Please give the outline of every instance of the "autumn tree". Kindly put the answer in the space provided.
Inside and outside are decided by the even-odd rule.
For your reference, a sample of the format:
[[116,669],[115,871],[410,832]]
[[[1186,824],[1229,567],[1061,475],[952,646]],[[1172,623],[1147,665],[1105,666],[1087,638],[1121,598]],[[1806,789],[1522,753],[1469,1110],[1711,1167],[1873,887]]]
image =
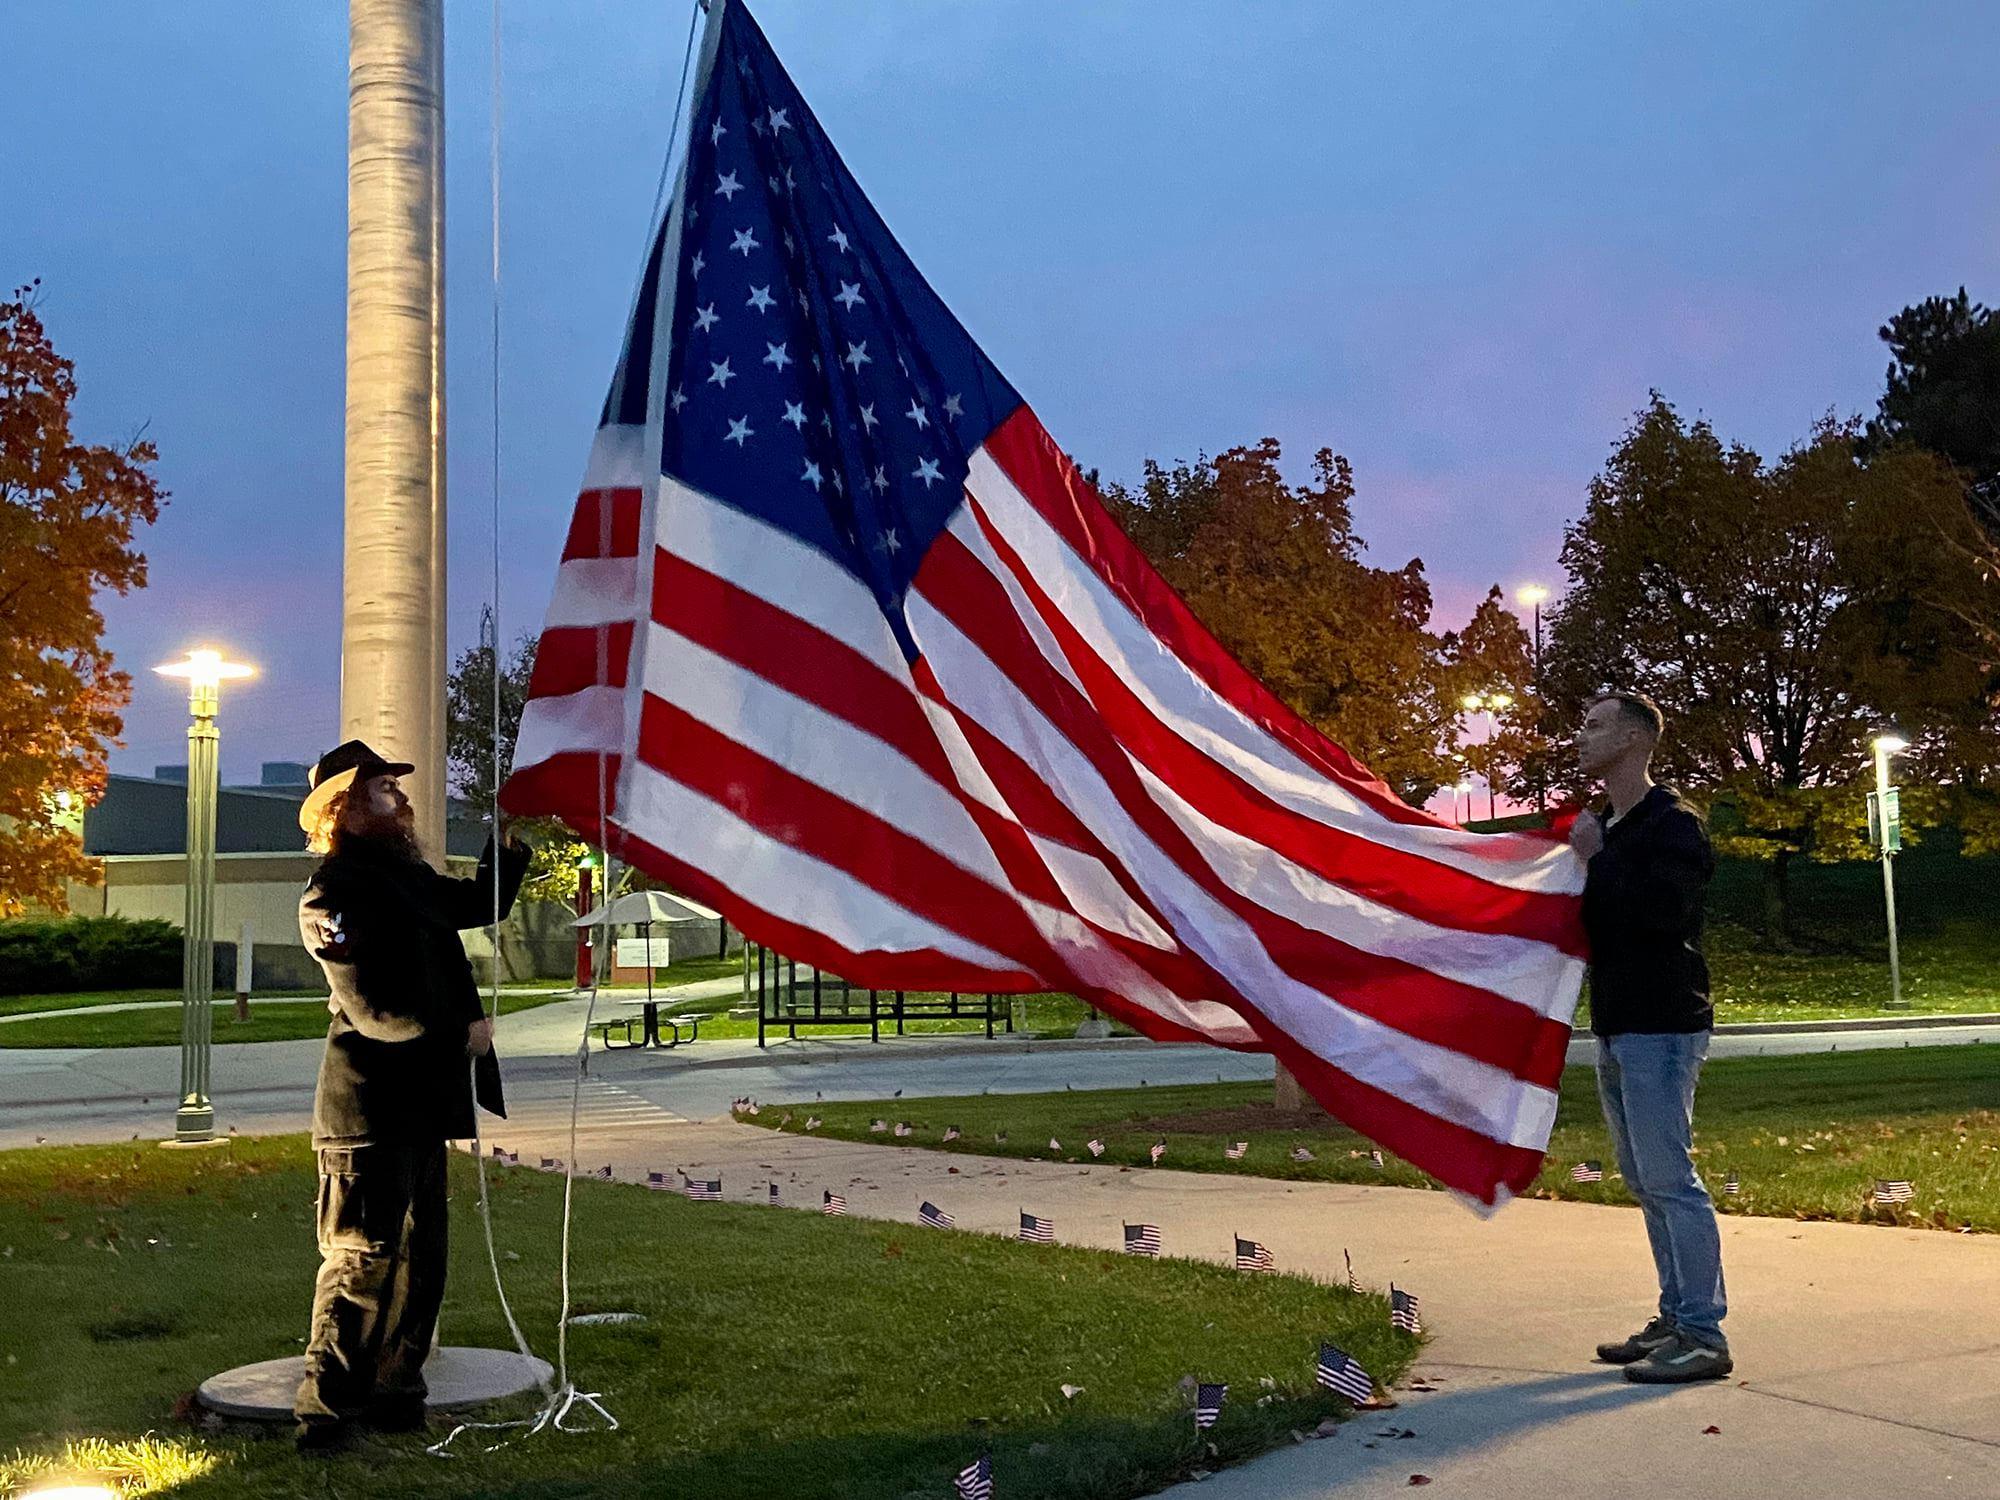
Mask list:
[[150,470],[158,454],[143,438],[115,447],[77,442],[70,422],[76,387],[73,362],[58,355],[35,310],[33,285],[0,302],[0,915],[17,915],[30,904],[61,907],[68,881],[92,879],[95,868],[61,815],[63,803],[93,802],[102,792],[131,686],[104,645],[99,596],[104,589],[123,594],[146,583],[146,558],[134,545],[137,530],[154,522],[166,497]]
[[[2000,661],[2000,315],[1970,299],[1962,286],[1955,297],[1933,297],[1900,311],[1878,331],[1892,356],[1876,414],[1863,433],[1863,453],[1878,453],[1895,446],[1911,446],[1933,453],[1951,464],[1965,486],[1966,512],[1937,518],[1947,542],[1974,562],[1970,577],[1981,587],[1965,590],[1967,574],[1957,570],[1934,581],[1930,601],[1959,624],[1969,644],[1988,662]],[[1985,818],[1989,840],[2000,843],[2000,817]]]
[[[1869,738],[1882,722],[1896,720],[1938,764],[1979,740],[1985,673],[1936,595],[1977,588],[1966,558],[1943,541],[1943,521],[1964,511],[1960,482],[1936,457],[1904,445],[1864,454],[1856,425],[1827,420],[1774,464],[1718,436],[1706,421],[1687,422],[1656,393],[1591,484],[1584,514],[1567,532],[1562,559],[1572,586],[1553,612],[1543,685],[1571,713],[1603,686],[1644,692],[1658,701],[1670,719],[1659,772],[1712,803],[1718,847],[1765,863],[1767,935],[1781,943],[1789,938],[1788,871],[1797,857],[1832,860],[1858,855]],[[1904,803],[1913,834],[1940,810],[1913,796]]]
[[1353,480],[1348,461],[1324,448],[1315,457],[1310,482],[1290,486],[1280,473],[1280,444],[1268,439],[1209,458],[1166,466],[1149,460],[1138,487],[1107,486],[1103,494],[1115,518],[1224,647],[1291,708],[1354,755],[1407,799],[1420,803],[1454,774],[1449,751],[1457,708],[1443,693],[1444,646],[1427,628],[1432,599],[1420,559],[1392,571],[1367,565],[1352,516]]

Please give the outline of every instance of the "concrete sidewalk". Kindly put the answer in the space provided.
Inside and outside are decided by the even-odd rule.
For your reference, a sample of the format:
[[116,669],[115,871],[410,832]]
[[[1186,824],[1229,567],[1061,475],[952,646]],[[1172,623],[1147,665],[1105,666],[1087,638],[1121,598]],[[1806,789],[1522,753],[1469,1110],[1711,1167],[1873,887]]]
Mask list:
[[[583,1165],[611,1164],[623,1180],[673,1168],[722,1178],[729,1201],[758,1201],[774,1179],[792,1207],[813,1210],[826,1187],[846,1194],[851,1213],[914,1223],[924,1197],[956,1216],[960,1230],[1013,1235],[1021,1207],[1052,1218],[1061,1241],[1116,1249],[1125,1220],[1158,1223],[1167,1253],[1228,1261],[1235,1231],[1268,1244],[1279,1268],[1339,1282],[1347,1249],[1364,1284],[1395,1283],[1419,1294],[1434,1336],[1415,1372],[1420,1391],[1398,1391],[1396,1411],[1361,1414],[1333,1438],[1299,1445],[1170,1493],[1185,1500],[1308,1500],[1402,1494],[1419,1473],[1432,1481],[1428,1494],[1554,1500],[1685,1490],[1705,1497],[1803,1500],[1883,1492],[1904,1496],[2000,1496],[2000,1297],[2000,1238],[1726,1216],[1722,1222],[1737,1378],[1666,1392],[1635,1387],[1591,1359],[1591,1346],[1643,1322],[1654,1294],[1651,1263],[1634,1209],[1524,1200],[1483,1223],[1441,1193],[962,1156],[791,1136],[738,1125],[645,1121],[628,1109],[628,1127],[593,1130]],[[561,1136],[522,1124],[494,1138],[524,1156],[563,1155]],[[587,1199],[577,1221],[578,1254],[590,1254]]]

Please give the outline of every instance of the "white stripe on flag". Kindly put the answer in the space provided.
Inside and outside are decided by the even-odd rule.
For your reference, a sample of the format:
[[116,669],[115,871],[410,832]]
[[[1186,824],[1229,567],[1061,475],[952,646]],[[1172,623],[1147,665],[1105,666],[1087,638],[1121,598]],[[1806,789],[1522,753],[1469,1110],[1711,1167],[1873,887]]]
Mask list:
[[[1146,704],[1196,750],[1231,769],[1281,805],[1318,822],[1360,833],[1375,843],[1402,848],[1496,884],[1522,890],[1573,892],[1581,889],[1582,871],[1564,848],[1515,842],[1518,851],[1540,854],[1540,858],[1499,860],[1497,839],[1456,829],[1397,823],[1382,817],[1347,789],[1300,761],[1297,755],[1207,686],[1185,662],[1168,650],[1040,515],[984,446],[973,453],[966,486],[1027,565],[1039,585],[1095,651]],[[961,511],[950,528],[970,545],[976,521]],[[1059,650],[1050,660],[1060,666]]]
[[1195,950],[1273,1022],[1326,1062],[1355,1078],[1442,1119],[1508,1144],[1541,1150],[1554,1117],[1555,1093],[1434,1043],[1419,1040],[1340,1005],[1335,998],[1299,982],[1278,968],[1247,923],[1203,890],[1132,822],[1092,764],[926,596],[911,593],[907,611],[912,630],[948,695],[1032,766],[1044,782],[1097,833]]
[[620,823],[636,836],[714,878],[766,913],[808,928],[853,951],[910,952],[929,949],[1002,973],[1019,967],[1013,961],[928,920],[885,897],[841,870],[763,833],[730,811],[642,763],[633,763],[621,788]]
[[567,751],[619,753],[625,744],[625,689],[600,684],[567,695],[533,698],[524,705],[513,759],[515,769],[536,765],[556,754]]

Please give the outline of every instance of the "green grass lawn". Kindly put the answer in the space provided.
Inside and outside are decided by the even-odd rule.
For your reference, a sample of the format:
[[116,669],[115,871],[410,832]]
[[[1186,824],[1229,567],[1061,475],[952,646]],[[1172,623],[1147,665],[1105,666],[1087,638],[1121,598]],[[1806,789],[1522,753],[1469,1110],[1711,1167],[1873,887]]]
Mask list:
[[[325,1496],[694,1497],[847,1500],[949,1495],[951,1474],[990,1446],[999,1496],[1112,1500],[1148,1493],[1202,1466],[1246,1458],[1343,1409],[1311,1377],[1318,1340],[1337,1340],[1386,1383],[1408,1368],[1418,1342],[1389,1328],[1384,1299],[1288,1276],[1242,1276],[1225,1268],[736,1204],[698,1204],[638,1187],[576,1183],[574,1309],[643,1312],[645,1324],[573,1329],[571,1370],[622,1422],[617,1434],[547,1435],[447,1463],[425,1456],[416,1437],[369,1439],[361,1455],[304,1465],[281,1430],[269,1437],[200,1434],[177,1415],[177,1403],[212,1371],[300,1350],[312,1273],[313,1168],[303,1137],[239,1138],[211,1153],[128,1147],[0,1152],[0,1239],[7,1316],[0,1318],[0,1494],[10,1493],[73,1440],[162,1438],[183,1468],[214,1467],[171,1487],[176,1500]],[[538,1352],[553,1356],[561,1179],[523,1169],[493,1170],[494,1208],[514,1307]],[[472,1211],[474,1162],[454,1154],[453,1280],[443,1325],[450,1342],[508,1346]],[[1197,1446],[1179,1383],[1184,1375],[1228,1381],[1232,1396],[1207,1452]]]
[[[0,1048],[124,1047],[178,1045],[181,1039],[181,1012],[177,1007],[126,1011],[80,1010],[74,1014],[0,1024]],[[236,1021],[232,997],[218,996],[212,1009],[211,1036],[215,1044],[271,1042],[324,1036],[328,1026],[325,1006],[309,1003],[260,1004],[253,998],[249,1022]],[[500,995],[499,1006],[503,1015],[570,997],[565,991],[546,994]],[[179,1000],[177,991],[159,997]],[[150,992],[134,992],[134,997],[150,996]]]
[[[2000,1231],[2000,1060],[1988,1046],[1962,1046],[1715,1061],[1703,1073],[1696,1105],[1698,1162],[1719,1207],[1725,1212]],[[1165,1136],[1170,1168],[1307,1181],[1344,1181],[1435,1188],[1433,1180],[1391,1156],[1379,1170],[1369,1160],[1370,1143],[1323,1116],[1306,1122],[1276,1114],[1269,1083],[1197,1085],[1124,1090],[765,1106],[749,1123],[800,1132],[809,1109],[823,1118],[822,1134],[859,1141],[882,1140],[867,1129],[874,1117],[911,1122],[918,1134],[897,1144],[992,1155],[1047,1159],[1050,1136],[1062,1141],[1065,1157],[1089,1160],[1084,1143],[1101,1136],[1108,1164],[1145,1165],[1150,1145]],[[1617,1180],[1590,1068],[1571,1068],[1564,1074],[1557,1122],[1536,1196],[1606,1203],[1632,1201]],[[1912,1180],[1916,1200],[1899,1208],[1871,1207],[1864,1198],[1876,1177]],[[1603,1184],[1576,1184],[1569,1169],[1586,1158],[1601,1160],[1607,1175]],[[1239,1139],[1252,1143],[1241,1162],[1224,1158],[1223,1146]],[[1722,1182],[1731,1169],[1740,1174],[1741,1195],[1724,1196]],[[939,1136],[951,1124],[964,1131],[964,1140],[945,1146]],[[1315,1153],[1309,1163],[1289,1159],[1297,1145]]]
[[[179,1002],[182,992],[176,987],[12,995],[0,995],[0,1017],[57,1009],[85,1008],[113,1004],[160,1001]],[[277,996],[325,993],[324,988],[314,990],[272,990],[259,993]],[[233,1005],[233,995],[217,994],[217,1004],[225,1006]]]

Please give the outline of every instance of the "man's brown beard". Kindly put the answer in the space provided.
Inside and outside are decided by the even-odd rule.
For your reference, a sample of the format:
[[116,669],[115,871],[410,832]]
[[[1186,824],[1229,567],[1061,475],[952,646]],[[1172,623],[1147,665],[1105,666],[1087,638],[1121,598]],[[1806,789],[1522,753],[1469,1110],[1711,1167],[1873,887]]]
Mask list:
[[363,847],[416,863],[425,863],[425,854],[415,832],[414,818],[404,812],[382,816],[370,816],[358,823],[351,821],[342,824],[337,848],[348,849]]

